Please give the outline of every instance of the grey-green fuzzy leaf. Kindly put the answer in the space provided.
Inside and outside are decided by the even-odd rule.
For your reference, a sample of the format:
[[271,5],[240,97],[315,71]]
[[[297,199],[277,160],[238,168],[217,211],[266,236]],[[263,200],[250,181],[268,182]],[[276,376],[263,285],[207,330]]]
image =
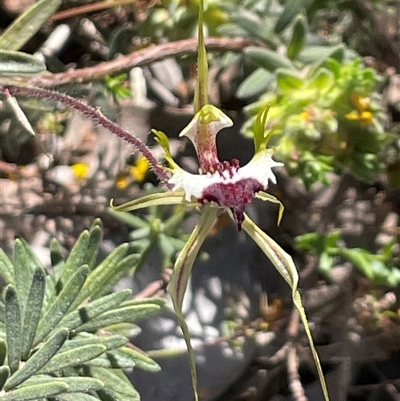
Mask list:
[[73,366],[80,365],[100,355],[106,351],[106,347],[103,345],[94,344],[96,345],[89,345],[74,349],[70,350],[57,354],[51,359],[49,363],[40,370],[40,373],[53,373],[62,369]]
[[161,369],[159,365],[153,360],[149,357],[143,353],[131,348],[125,346],[111,352],[112,354],[132,360],[135,364],[135,366],[144,370],[155,372]]
[[69,386],[68,393],[76,393],[94,391],[101,389],[104,385],[103,382],[97,379],[89,377],[79,377],[81,376],[65,377],[60,378],[58,377],[53,377],[46,375],[35,375],[24,383],[23,382],[23,386],[30,386],[40,384],[45,384],[50,383],[57,382],[61,380]]
[[60,380],[51,384],[41,384],[23,387],[19,388],[7,393],[6,394],[3,399],[5,401],[23,401],[34,400],[39,398],[55,396],[61,393],[66,392],[69,388],[67,384],[60,379]]
[[88,278],[79,295],[74,303],[74,306],[77,306],[89,297],[93,298],[93,294],[99,293],[99,287],[101,288],[103,286],[108,285],[108,280],[112,280],[115,269],[119,263],[124,257],[128,249],[129,244],[123,244],[118,247],[97,267],[91,272]]
[[84,333],[86,334],[79,334],[72,339],[67,341],[63,346],[61,352],[88,345],[99,344],[105,346],[107,350],[112,350],[110,349],[118,348],[126,344],[129,340],[125,337],[120,335],[100,336]]
[[90,234],[87,251],[83,263],[87,264],[91,270],[94,268],[98,253],[98,249],[102,238],[103,228],[100,220],[98,219],[93,225],[90,231]]
[[7,358],[11,373],[14,373],[18,369],[21,355],[21,321],[20,306],[16,290],[13,285],[8,285],[5,294],[5,312],[7,347]]
[[[20,76],[37,74],[46,70],[46,66],[45,63],[34,56],[21,52],[0,49],[0,76]],[[2,43],[0,36],[0,44]]]
[[97,316],[107,311],[114,309],[118,306],[131,294],[131,290],[126,289],[119,292],[113,293],[98,299],[73,311],[68,314],[60,321],[59,326],[66,327],[71,330],[76,328]]
[[14,245],[14,252],[13,256],[14,264],[14,271],[15,287],[17,291],[18,295],[19,302],[21,314],[23,317],[31,283],[31,272],[29,266],[28,257],[23,243],[20,239],[16,239]]
[[45,292],[46,276],[44,269],[38,266],[35,271],[32,278],[32,282],[27,302],[24,321],[23,324],[21,345],[22,349],[22,359],[28,359],[29,355],[35,336],[40,317]]
[[95,331],[101,328],[109,326],[117,323],[126,322],[133,322],[139,318],[143,317],[148,316],[159,311],[160,307],[157,305],[135,305],[112,310],[107,312],[101,315],[82,325],[76,330],[77,332],[86,331]]
[[0,391],[3,389],[4,385],[10,374],[10,370],[8,366],[1,366],[0,369]]
[[60,264],[63,264],[64,262],[60,245],[57,239],[53,238],[51,241],[50,246],[50,254],[51,264],[53,268]]
[[1,367],[4,363],[7,353],[7,348],[6,341],[2,339],[0,339],[0,365]]
[[67,329],[61,329],[52,336],[49,339],[25,364],[23,367],[10,377],[6,384],[5,388],[8,390],[14,388],[26,380],[38,371],[44,366],[48,363],[61,347],[67,339],[69,332]]
[[250,46],[244,50],[244,54],[257,64],[267,70],[272,72],[279,68],[293,68],[291,61],[287,57],[269,49],[254,46]]
[[62,1],[63,0],[40,0],[29,8],[14,21],[3,34],[0,38],[0,44],[2,49],[11,50],[19,50],[41,27],[44,23],[53,13],[58,8]]
[[35,344],[36,344],[45,338],[56,326],[66,314],[79,293],[89,273],[89,269],[87,265],[84,265],[79,268],[72,276],[56,299],[48,308],[46,312],[40,321],[39,324],[38,332],[35,339]]
[[[101,391],[105,391],[110,394],[120,396],[120,397],[124,396],[126,398],[117,398],[126,401],[139,401],[140,397],[136,390],[129,384],[114,374],[112,370],[99,367],[90,367],[90,371],[92,376],[102,381],[105,385],[105,388]],[[118,394],[112,394],[114,393],[113,389],[118,389]]]
[[275,33],[279,34],[290,24],[292,20],[301,10],[306,0],[286,0],[285,7],[277,21],[274,28]]
[[73,247],[65,264],[63,269],[62,274],[57,285],[57,290],[61,291],[62,289],[69,280],[72,274],[74,274],[78,266],[82,266],[87,250],[90,236],[89,232],[85,229],[80,235]]
[[13,264],[4,251],[0,247],[0,273],[1,275],[5,280],[7,284],[14,284],[14,269]]

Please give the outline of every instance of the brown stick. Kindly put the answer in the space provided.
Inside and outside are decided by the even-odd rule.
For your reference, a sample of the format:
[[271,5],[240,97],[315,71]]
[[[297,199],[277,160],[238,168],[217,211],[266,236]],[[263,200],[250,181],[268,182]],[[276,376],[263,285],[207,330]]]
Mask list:
[[[168,57],[176,57],[184,55],[193,54],[197,52],[198,43],[196,38],[182,40],[161,44],[138,50],[124,56],[120,56],[113,60],[100,63],[95,66],[79,69],[75,69],[61,73],[43,76],[36,76],[28,80],[29,84],[42,87],[51,87],[70,83],[91,81],[103,78],[104,76],[127,71],[134,67],[143,66]],[[240,52],[251,43],[249,40],[240,38],[217,38],[211,37],[206,40],[206,46],[209,51],[229,51]]]

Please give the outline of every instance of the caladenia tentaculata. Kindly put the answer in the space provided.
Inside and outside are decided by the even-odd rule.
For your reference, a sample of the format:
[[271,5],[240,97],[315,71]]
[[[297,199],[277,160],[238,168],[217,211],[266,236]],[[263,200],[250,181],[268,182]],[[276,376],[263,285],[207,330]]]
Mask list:
[[167,137],[163,132],[153,130],[157,140],[164,150],[168,168],[162,165],[144,143],[108,119],[97,110],[70,96],[44,89],[0,84],[0,90],[8,96],[18,95],[56,100],[67,106],[72,107],[131,144],[148,160],[151,168],[167,190],[162,192],[145,196],[118,206],[111,205],[118,211],[131,211],[156,205],[175,205],[182,204],[198,210],[201,215],[197,224],[177,258],[171,279],[167,289],[172,299],[175,311],[187,345],[194,391],[196,401],[198,400],[197,381],[194,352],[191,345],[189,330],[182,313],[183,300],[193,265],[203,243],[213,226],[217,215],[222,212],[227,212],[237,226],[238,230],[244,230],[267,256],[292,289],[293,302],[298,310],[308,338],[316,366],[325,401],[329,401],[328,391],[298,288],[298,272],[291,257],[271,238],[258,227],[245,213],[245,207],[255,198],[280,204],[278,223],[283,212],[283,206],[275,197],[267,193],[269,182],[276,183],[273,169],[283,165],[272,158],[275,149],[267,148],[269,136],[265,131],[268,109],[264,109],[258,114],[254,127],[254,156],[249,163],[241,168],[237,159],[221,162],[218,158],[216,144],[216,135],[222,129],[232,125],[232,121],[218,108],[208,103],[207,85],[208,81],[208,65],[203,32],[203,1],[199,1],[198,60],[198,72],[195,93],[195,116],[180,135],[188,137],[194,143],[200,166],[199,174],[191,174],[180,167],[172,158]]

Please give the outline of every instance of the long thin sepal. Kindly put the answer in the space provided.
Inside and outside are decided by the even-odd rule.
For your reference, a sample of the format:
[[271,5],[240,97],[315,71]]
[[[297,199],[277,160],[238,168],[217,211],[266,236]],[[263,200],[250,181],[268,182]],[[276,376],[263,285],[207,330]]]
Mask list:
[[266,255],[274,265],[277,270],[288,283],[292,290],[292,297],[294,304],[298,310],[308,338],[311,350],[317,370],[325,401],[330,401],[326,383],[318,354],[315,348],[313,338],[302,302],[301,296],[298,290],[298,273],[292,258],[271,238],[265,233],[246,215],[242,227],[251,237]]
[[208,205],[206,205],[202,211],[202,214],[198,223],[179,255],[175,264],[173,273],[169,284],[167,290],[171,297],[176,315],[184,337],[187,346],[189,358],[192,381],[195,394],[195,400],[198,401],[197,386],[197,377],[194,352],[191,343],[189,330],[184,318],[182,311],[182,306],[183,300],[193,265],[200,249],[214,222],[219,210]]

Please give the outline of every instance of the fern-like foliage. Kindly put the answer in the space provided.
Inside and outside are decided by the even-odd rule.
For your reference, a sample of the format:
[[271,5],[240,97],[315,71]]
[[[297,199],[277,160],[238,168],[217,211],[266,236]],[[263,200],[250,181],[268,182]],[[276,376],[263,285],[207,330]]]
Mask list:
[[164,305],[164,300],[157,298],[140,300],[130,299],[131,290],[112,292],[113,285],[128,271],[133,271],[140,257],[136,254],[127,254],[129,244],[122,244],[96,267],[98,248],[102,238],[102,223],[97,219],[90,230],[82,233],[65,261],[62,256],[58,242],[54,239],[50,248],[52,267],[46,270],[25,241],[20,239],[15,240],[13,261],[0,248],[0,273],[6,285],[1,285],[0,316],[0,399],[10,401],[36,400],[41,401],[137,401],[141,398],[122,371],[136,367],[152,371],[159,371],[159,365],[130,344],[128,338],[141,330],[134,323],[139,318],[146,317],[160,310]]

